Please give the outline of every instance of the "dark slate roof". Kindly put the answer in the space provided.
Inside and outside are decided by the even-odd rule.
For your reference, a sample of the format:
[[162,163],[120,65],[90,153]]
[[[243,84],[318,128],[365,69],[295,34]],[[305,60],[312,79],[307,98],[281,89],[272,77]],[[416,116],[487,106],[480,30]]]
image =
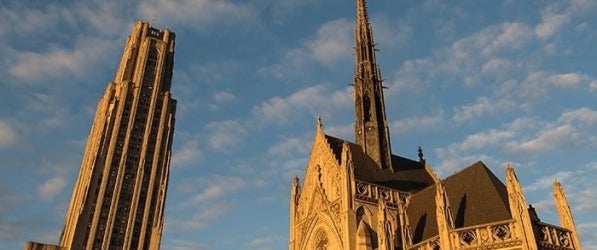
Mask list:
[[[466,227],[500,221],[511,219],[509,208],[506,186],[480,161],[448,177],[442,181],[446,189],[454,222],[456,228]],[[425,240],[438,234],[436,218],[436,212],[435,199],[436,187],[433,185],[413,195],[407,210],[414,244]]]
[[[392,166],[393,170],[387,169],[380,169],[374,161],[364,153],[360,145],[347,141],[350,150],[354,166],[355,176],[356,179],[384,186],[403,191],[412,192],[418,191],[434,183],[433,179],[429,172],[425,169],[424,164],[396,155],[392,155]],[[327,140],[338,162],[341,162],[341,156],[342,146],[345,140],[326,135]]]

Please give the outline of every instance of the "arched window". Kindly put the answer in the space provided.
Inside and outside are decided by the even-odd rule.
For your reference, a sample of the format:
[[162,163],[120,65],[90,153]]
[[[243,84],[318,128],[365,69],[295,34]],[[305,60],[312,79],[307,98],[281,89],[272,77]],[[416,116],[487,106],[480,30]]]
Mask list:
[[315,234],[313,250],[314,249],[317,250],[328,250],[329,241],[327,235],[324,230],[320,230]]

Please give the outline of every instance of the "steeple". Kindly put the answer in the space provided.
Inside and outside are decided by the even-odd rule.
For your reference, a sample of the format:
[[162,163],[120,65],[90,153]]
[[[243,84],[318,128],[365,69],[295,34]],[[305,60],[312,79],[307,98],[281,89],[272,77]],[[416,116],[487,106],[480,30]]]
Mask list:
[[391,169],[391,148],[388,128],[385,111],[382,82],[380,72],[375,57],[375,51],[372,31],[369,21],[366,6],[366,0],[356,0],[357,14],[355,29],[355,66],[354,79],[355,117],[355,140],[357,144],[361,146],[368,156],[372,158],[378,165],[382,169]]

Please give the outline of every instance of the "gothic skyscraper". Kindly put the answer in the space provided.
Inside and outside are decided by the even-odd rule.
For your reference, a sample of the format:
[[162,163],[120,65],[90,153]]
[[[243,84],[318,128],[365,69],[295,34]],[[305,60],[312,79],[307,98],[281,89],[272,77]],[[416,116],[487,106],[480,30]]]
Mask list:
[[[163,226],[165,200],[168,181],[175,116],[176,100],[172,99],[170,91],[174,59],[175,34],[169,30],[159,30],[143,22],[136,22],[127,40],[119,67],[114,80],[110,82],[99,101],[83,157],[79,174],[72,195],[59,245],[55,249],[159,249]],[[34,249],[40,243],[29,243],[25,246]]]
[[424,250],[453,249],[492,249],[531,250],[554,249],[568,250],[581,249],[573,218],[562,188],[558,182],[554,183],[554,198],[561,225],[555,226],[541,221],[533,208],[527,204],[513,168],[509,165],[505,168],[506,176],[505,184],[492,173],[483,162],[479,161],[442,180],[438,178],[424,158],[420,147],[418,160],[413,160],[392,154],[380,72],[376,62],[372,28],[369,23],[365,0],[356,0],[354,96],[355,112],[355,143],[333,137],[324,133],[321,119],[317,120],[315,136],[302,184],[297,176],[293,181],[290,196],[289,250]]

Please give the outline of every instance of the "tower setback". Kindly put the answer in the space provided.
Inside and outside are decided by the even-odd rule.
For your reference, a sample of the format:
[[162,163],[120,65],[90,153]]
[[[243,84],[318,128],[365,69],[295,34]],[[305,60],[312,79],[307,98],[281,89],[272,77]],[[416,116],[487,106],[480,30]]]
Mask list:
[[[176,100],[172,99],[170,91],[174,59],[175,34],[169,30],[159,30],[144,22],[136,22],[127,40],[119,67],[114,80],[109,83],[98,104],[91,130],[89,134],[79,174],[71,198],[59,244],[55,249],[159,249],[164,221],[164,209],[168,180],[175,118]],[[42,244],[29,242],[24,248],[35,249]]]

